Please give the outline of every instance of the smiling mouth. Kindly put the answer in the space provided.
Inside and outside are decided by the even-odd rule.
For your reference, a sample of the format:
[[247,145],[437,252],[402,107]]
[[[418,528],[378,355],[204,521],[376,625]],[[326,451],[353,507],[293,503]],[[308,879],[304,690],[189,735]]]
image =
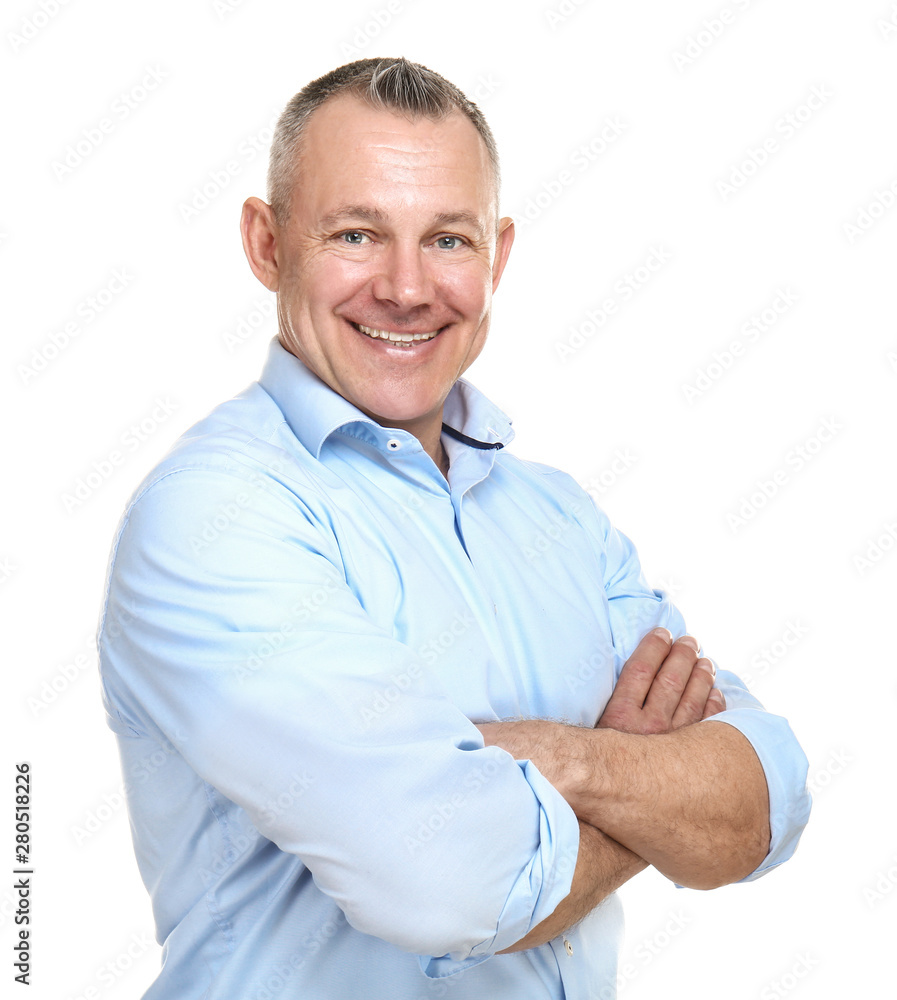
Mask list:
[[412,348],[416,344],[433,340],[445,327],[433,331],[418,333],[404,333],[377,329],[352,322],[351,325],[369,338],[382,340],[396,346]]

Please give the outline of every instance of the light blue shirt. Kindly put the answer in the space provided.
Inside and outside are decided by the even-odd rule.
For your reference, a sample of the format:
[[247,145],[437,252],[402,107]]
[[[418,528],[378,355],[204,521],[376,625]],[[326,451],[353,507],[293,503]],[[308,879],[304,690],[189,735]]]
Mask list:
[[[462,379],[446,401],[443,439],[451,464],[448,483],[412,434],[379,426],[324,384],[275,341],[261,379],[188,431],[135,492],[115,538],[99,641],[105,706],[120,747],[138,864],[152,901],[164,966],[146,996],[155,1000],[356,1000],[612,998],[622,926],[619,901],[612,895],[564,937],[525,952],[495,956],[548,916],[569,892],[578,848],[578,823],[569,806],[533,765],[484,744],[472,721],[539,716],[593,727],[629,654],[651,626],[687,631],[678,611],[643,579],[634,548],[568,475],[504,451],[513,434],[507,417]],[[766,713],[733,674],[718,672],[730,708],[717,718],[737,727],[755,746],[770,790],[772,846],[754,878],[790,857],[807,817],[806,760],[784,719]]]

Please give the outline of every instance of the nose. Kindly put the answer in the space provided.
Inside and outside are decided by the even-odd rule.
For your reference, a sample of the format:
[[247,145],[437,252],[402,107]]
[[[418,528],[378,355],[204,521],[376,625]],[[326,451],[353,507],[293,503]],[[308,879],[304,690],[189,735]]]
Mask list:
[[434,298],[435,286],[424,248],[415,240],[396,240],[391,242],[379,258],[380,266],[372,284],[372,293],[378,299],[391,303],[399,309],[406,310],[431,304]]

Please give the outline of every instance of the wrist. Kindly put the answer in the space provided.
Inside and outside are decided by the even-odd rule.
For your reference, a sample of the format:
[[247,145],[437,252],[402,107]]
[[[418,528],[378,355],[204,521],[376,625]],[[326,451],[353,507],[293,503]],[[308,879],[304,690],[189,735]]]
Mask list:
[[617,815],[626,815],[645,793],[645,771],[652,771],[648,760],[650,748],[649,742],[657,737],[625,733],[610,729],[579,730],[582,735],[577,739],[576,767],[571,769],[570,781],[576,784],[565,796],[579,819],[607,832]]

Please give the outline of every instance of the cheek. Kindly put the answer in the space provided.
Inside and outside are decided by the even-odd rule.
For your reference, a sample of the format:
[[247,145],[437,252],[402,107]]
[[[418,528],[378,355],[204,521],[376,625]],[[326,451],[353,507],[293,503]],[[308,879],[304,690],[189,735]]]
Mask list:
[[343,260],[337,257],[318,260],[303,277],[310,300],[320,309],[331,309],[368,293],[371,277],[370,270],[363,262]]
[[443,293],[450,302],[464,312],[471,319],[486,312],[491,300],[491,271],[479,265],[471,265],[446,270],[441,276],[440,287]]

